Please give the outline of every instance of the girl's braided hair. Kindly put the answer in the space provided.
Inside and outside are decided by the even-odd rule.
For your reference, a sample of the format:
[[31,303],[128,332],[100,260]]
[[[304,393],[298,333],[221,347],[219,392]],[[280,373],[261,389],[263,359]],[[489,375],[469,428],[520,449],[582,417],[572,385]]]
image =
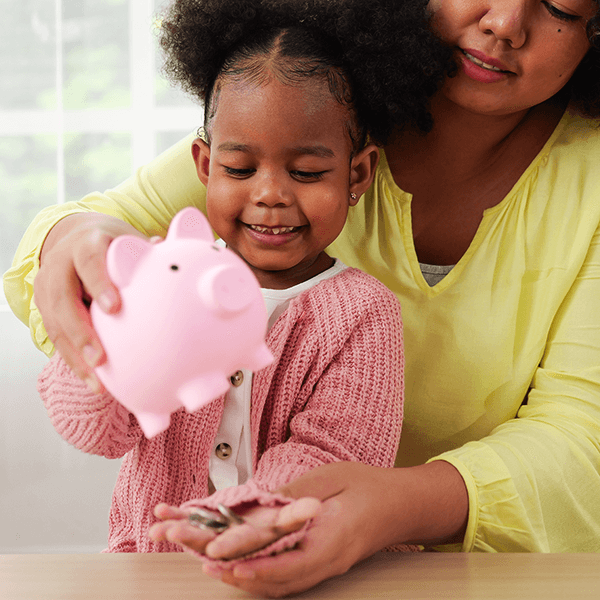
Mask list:
[[328,82],[329,88],[336,100],[354,109],[359,131],[360,145],[367,134],[377,143],[384,145],[393,129],[415,126],[424,131],[431,130],[432,119],[428,110],[429,99],[453,70],[452,51],[437,39],[429,30],[425,0],[371,0],[367,2],[356,0],[175,0],[162,17],[159,39],[165,58],[163,71],[169,79],[200,100],[205,107],[205,122],[211,118],[211,103],[215,102],[221,77],[256,78],[264,77],[265,66],[288,82],[297,82],[313,77],[321,77]]

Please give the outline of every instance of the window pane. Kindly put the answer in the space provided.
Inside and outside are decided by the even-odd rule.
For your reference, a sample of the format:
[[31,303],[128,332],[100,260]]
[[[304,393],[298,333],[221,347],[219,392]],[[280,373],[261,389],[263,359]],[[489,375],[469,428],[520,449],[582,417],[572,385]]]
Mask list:
[[2,18],[3,24],[0,44],[0,109],[56,108],[55,84],[56,76],[56,52],[55,9],[54,2],[50,0],[21,0],[17,2],[9,0],[3,2]]
[[23,233],[34,217],[43,207],[55,202],[57,189],[57,169],[56,150],[57,138],[53,135],[38,135],[36,136],[0,137],[0,196],[2,203],[2,212],[0,220],[0,273],[4,273],[9,268],[15,251]]
[[[170,84],[161,73],[161,70],[164,60],[157,41],[155,44],[155,61],[157,74],[155,80],[155,100],[156,106],[163,107],[199,107],[199,101],[181,91],[179,87]],[[158,17],[163,13],[168,6],[167,0],[154,0],[154,14]]]
[[109,187],[113,187],[126,178],[131,174],[131,137],[129,133],[114,133],[110,134],[70,134],[65,136],[65,201],[78,201],[85,195],[94,190],[103,191]]
[[[160,107],[167,107],[171,106],[178,107],[188,107],[197,108],[201,107],[200,101],[185,93],[179,88],[173,85],[165,79],[163,75],[159,73],[156,78],[155,85],[155,91],[156,105]],[[162,58],[159,54],[156,59],[158,70],[162,65]]]
[[127,0],[80,0],[76,2],[65,2],[63,6],[64,95],[64,105],[65,109],[120,108],[129,106],[130,101],[129,84],[129,32],[128,27],[129,9]]
[[179,142],[193,131],[193,127],[191,127],[184,131],[178,131],[158,132],[156,137],[157,143],[157,154],[161,153],[169,148],[178,142]]

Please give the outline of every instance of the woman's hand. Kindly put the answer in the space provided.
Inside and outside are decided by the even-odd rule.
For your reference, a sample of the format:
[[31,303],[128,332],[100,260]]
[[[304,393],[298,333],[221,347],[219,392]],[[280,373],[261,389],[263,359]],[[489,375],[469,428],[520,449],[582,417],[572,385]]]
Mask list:
[[65,217],[54,226],[46,238],[42,249],[40,269],[35,279],[34,290],[35,303],[40,311],[48,336],[65,361],[80,378],[96,393],[103,389],[93,370],[98,365],[103,363],[106,357],[99,339],[93,327],[88,308],[93,298],[105,312],[114,313],[120,309],[120,299],[118,291],[108,276],[106,268],[106,251],[111,241],[119,235],[128,234],[143,236],[135,228],[116,218],[98,213],[79,213]]
[[468,499],[463,479],[453,466],[443,461],[438,461],[425,465],[402,469],[386,469],[371,467],[358,463],[335,463],[316,468],[277,491],[293,497],[308,495],[322,499],[322,507],[305,536],[295,549],[275,556],[249,560],[238,564],[228,570],[205,564],[204,571],[211,576],[254,594],[272,597],[280,597],[306,590],[326,579],[344,573],[357,562],[388,546],[405,543],[432,545],[460,541],[464,535],[468,513]]
[[245,523],[231,525],[226,531],[218,535],[211,531],[201,529],[191,524],[188,518],[193,509],[189,508],[183,509],[162,504],[155,506],[154,515],[162,521],[150,527],[149,536],[155,541],[168,541],[216,559],[230,559],[239,558],[267,546],[280,538],[301,528],[308,521],[319,513],[321,506],[319,500],[312,498],[302,498],[281,508],[255,506],[238,515],[244,518]]

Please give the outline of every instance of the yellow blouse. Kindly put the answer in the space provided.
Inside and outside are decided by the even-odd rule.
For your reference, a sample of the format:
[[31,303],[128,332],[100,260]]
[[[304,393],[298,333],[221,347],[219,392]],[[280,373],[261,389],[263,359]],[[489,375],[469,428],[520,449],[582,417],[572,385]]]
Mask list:
[[[403,306],[406,366],[405,418],[396,466],[409,466],[437,459],[447,460],[461,472],[469,492],[469,522],[463,545],[442,549],[470,551],[600,551],[600,233],[600,122],[566,113],[551,138],[505,199],[487,211],[467,252],[441,283],[429,288],[421,274],[411,234],[411,196],[396,187],[383,154],[374,184],[349,215],[344,231],[330,248],[332,255],[377,277],[395,292]],[[172,215],[188,204],[204,207],[204,189],[198,181],[190,152],[191,135],[142,169],[133,178],[104,194],[92,194],[80,202],[46,208],[30,226],[4,279],[5,294],[15,314],[30,326],[35,343],[48,354],[53,350],[31,296],[42,240],[61,217],[81,210],[106,212],[124,219],[149,235],[164,234]]]

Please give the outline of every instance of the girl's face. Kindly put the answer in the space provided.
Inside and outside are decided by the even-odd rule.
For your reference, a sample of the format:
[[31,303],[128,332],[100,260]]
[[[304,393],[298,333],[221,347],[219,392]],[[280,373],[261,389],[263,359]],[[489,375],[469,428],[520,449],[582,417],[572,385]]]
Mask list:
[[554,96],[567,82],[590,48],[586,33],[586,23],[598,11],[598,4],[593,0],[430,0],[429,7],[434,15],[434,27],[441,37],[455,47],[455,56],[460,67],[456,78],[448,78],[442,92],[450,101],[479,114],[504,115],[526,110]]
[[192,149],[199,177],[207,187],[207,215],[216,233],[250,265],[263,288],[286,288],[306,280],[330,266],[331,260],[323,251],[338,235],[344,226],[349,206],[356,203],[351,194],[359,198],[371,182],[378,159],[377,147],[370,145],[351,159],[352,146],[345,125],[351,117],[348,109],[333,99],[325,84],[310,81],[298,86],[285,85],[273,79],[265,84],[228,81],[221,87],[215,114],[211,124],[211,146],[197,138]]

